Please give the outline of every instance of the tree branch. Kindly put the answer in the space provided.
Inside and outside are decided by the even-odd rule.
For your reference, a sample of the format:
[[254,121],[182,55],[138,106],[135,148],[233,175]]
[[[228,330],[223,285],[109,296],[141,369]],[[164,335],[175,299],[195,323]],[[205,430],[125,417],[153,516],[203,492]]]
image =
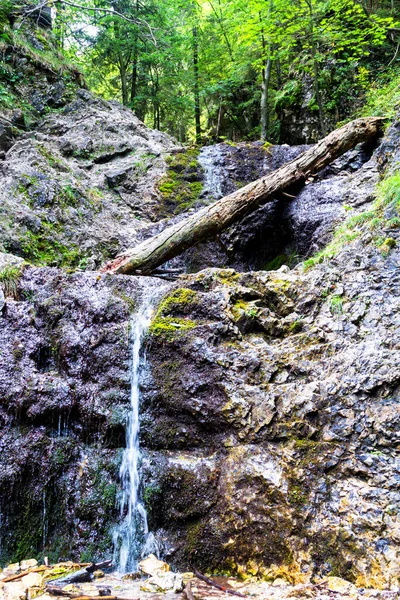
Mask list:
[[[138,25],[145,25],[149,30],[151,38],[155,46],[157,46],[157,42],[154,36],[152,28],[150,24],[146,20],[142,19],[132,19],[112,9],[91,7],[85,6],[71,2],[68,0],[61,0],[63,4],[70,6],[70,7],[80,9],[86,11],[90,11],[98,13],[103,13],[112,15],[122,19],[127,22]],[[31,14],[48,6],[50,7],[55,5],[59,0],[45,0],[33,8],[24,12],[24,19]]]

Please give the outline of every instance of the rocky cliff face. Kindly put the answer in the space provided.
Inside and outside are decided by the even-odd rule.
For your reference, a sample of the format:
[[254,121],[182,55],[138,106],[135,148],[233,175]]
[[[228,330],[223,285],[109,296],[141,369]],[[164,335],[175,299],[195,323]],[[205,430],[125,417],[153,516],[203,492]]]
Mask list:
[[[361,586],[396,586],[400,576],[398,503],[399,499],[398,422],[399,385],[398,310],[399,281],[398,218],[394,201],[374,205],[375,185],[383,171],[394,173],[397,167],[398,128],[395,123],[377,150],[365,149],[347,155],[289,199],[281,198],[224,234],[219,245],[208,244],[184,256],[189,271],[214,266],[170,281],[147,335],[148,368],[142,384],[143,497],[164,555],[175,564],[299,581],[327,573],[346,577]],[[31,132],[19,135],[0,163],[0,240],[3,250],[35,264],[30,266],[4,253],[0,265],[0,401],[0,546],[3,560],[45,554],[53,558],[94,558],[112,553],[111,530],[117,519],[118,474],[129,402],[129,320],[147,289],[146,278],[107,275],[90,272],[110,256],[165,225],[165,217],[181,219],[183,212],[211,201],[204,158],[183,154],[170,137],[146,129],[127,108],[94,98],[82,89],[73,102],[43,118]],[[220,195],[283,163],[302,149],[223,144],[209,151],[208,166],[221,174],[217,188]],[[322,263],[263,271],[276,258],[274,266],[312,254],[330,240],[334,227],[349,214],[353,216]]]

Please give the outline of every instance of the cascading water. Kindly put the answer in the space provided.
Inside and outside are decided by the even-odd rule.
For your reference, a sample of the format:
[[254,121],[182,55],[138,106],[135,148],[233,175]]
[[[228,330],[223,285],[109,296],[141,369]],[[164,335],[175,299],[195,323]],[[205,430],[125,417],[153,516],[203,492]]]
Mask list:
[[202,196],[203,197],[213,201],[223,197],[224,193],[222,187],[224,179],[223,157],[219,145],[214,145],[212,146],[206,146],[201,149],[198,160],[204,171],[204,182]]
[[[145,357],[141,351],[142,341],[145,333],[150,325],[155,298],[154,289],[144,289],[143,299],[140,308],[132,317],[130,330],[131,346],[130,381],[131,385],[130,396],[130,412],[127,425],[126,439],[127,441],[120,469],[122,492],[120,500],[121,522],[114,531],[114,564],[118,565],[118,571],[124,573],[136,570],[137,562],[143,548],[146,548],[146,552],[156,550],[152,545],[154,538],[148,529],[147,516],[145,508],[141,501],[139,493],[140,477],[139,419],[140,381],[142,371],[145,366]],[[157,292],[161,291],[159,286]]]

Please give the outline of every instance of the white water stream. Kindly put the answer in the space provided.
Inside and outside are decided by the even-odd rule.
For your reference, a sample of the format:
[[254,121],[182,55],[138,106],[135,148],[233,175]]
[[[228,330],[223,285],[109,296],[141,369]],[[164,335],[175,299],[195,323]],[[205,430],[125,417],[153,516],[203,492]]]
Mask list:
[[123,573],[135,571],[137,567],[137,561],[141,554],[156,551],[154,536],[149,532],[146,511],[139,494],[140,478],[140,464],[141,454],[139,444],[139,425],[140,381],[146,360],[142,350],[142,340],[151,322],[155,299],[162,288],[158,287],[156,292],[151,287],[143,290],[143,298],[140,307],[132,316],[130,329],[131,351],[130,376],[130,410],[126,433],[126,444],[120,469],[120,475],[122,490],[120,502],[121,523],[115,528],[113,537],[114,547],[114,564],[118,566],[118,572]]
[[224,179],[223,156],[220,148],[217,144],[212,146],[205,146],[201,149],[198,160],[204,171],[204,182],[202,196],[212,202],[223,197],[224,195],[222,187]]

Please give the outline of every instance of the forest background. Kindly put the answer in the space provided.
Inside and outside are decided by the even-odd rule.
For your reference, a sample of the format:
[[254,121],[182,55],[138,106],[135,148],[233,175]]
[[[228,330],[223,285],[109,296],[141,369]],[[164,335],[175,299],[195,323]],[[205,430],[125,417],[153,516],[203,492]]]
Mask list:
[[[132,109],[148,126],[168,132],[182,142],[193,141],[200,143],[260,139],[273,143],[313,141],[347,119],[362,114],[391,115],[399,95],[400,41],[399,6],[396,0],[80,0],[76,2],[36,2],[33,6],[52,7],[54,33],[60,54],[80,68],[90,88],[107,99],[116,99]],[[305,140],[295,133],[296,115],[313,125]],[[19,3],[2,0],[3,10],[9,12]]]

